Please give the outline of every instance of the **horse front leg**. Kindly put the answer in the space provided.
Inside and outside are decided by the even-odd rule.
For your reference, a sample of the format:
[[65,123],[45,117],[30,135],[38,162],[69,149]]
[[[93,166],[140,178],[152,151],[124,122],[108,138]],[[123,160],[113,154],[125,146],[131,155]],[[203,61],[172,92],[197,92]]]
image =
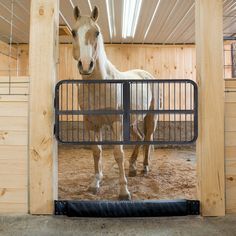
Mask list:
[[[124,160],[124,156],[123,145],[115,145],[114,150],[114,157],[118,165],[119,171],[119,178],[120,188],[119,199],[122,200],[131,200],[131,196],[127,186],[127,180],[125,174]],[[113,125],[113,134],[116,138],[114,139],[115,141],[117,137],[119,142],[122,140],[122,131],[121,122],[115,122]]]
[[[92,193],[97,194],[100,188],[100,184],[102,180],[103,176],[102,171],[102,149],[101,145],[92,145],[92,149],[94,161],[94,166],[95,174],[94,179],[91,184],[89,188],[89,189]],[[93,139],[90,140],[98,140],[98,133],[95,133],[93,137],[96,137]]]

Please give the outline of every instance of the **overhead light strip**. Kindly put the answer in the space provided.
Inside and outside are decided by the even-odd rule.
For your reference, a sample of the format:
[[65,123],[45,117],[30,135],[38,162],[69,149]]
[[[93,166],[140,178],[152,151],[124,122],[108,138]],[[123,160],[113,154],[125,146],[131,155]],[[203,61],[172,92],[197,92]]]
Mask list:
[[124,39],[130,37],[134,37],[136,30],[139,18],[142,2],[142,0],[124,0],[123,3],[123,8],[122,27],[122,36]]
[[74,2],[73,4],[72,0],[70,0],[70,3],[73,9],[75,7]]
[[112,40],[112,38],[116,36],[116,33],[115,18],[114,1],[115,0],[106,0],[107,15],[108,19],[109,30],[110,36],[111,42]]
[[144,42],[146,38],[148,33],[149,33],[150,28],[153,22],[155,16],[160,4],[161,0],[158,1],[153,14],[149,24],[146,31],[144,36],[143,41]]
[[88,4],[91,12],[92,12],[92,5],[90,1],[91,0],[88,0]]

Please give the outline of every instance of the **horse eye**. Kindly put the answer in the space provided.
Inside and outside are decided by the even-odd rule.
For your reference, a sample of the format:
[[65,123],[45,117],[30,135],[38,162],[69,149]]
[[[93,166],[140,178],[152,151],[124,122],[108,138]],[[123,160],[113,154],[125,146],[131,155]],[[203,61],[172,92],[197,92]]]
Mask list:
[[99,31],[96,31],[96,37],[98,37],[100,33]]
[[75,30],[70,31],[72,32],[73,37],[76,37],[77,35],[77,31]]

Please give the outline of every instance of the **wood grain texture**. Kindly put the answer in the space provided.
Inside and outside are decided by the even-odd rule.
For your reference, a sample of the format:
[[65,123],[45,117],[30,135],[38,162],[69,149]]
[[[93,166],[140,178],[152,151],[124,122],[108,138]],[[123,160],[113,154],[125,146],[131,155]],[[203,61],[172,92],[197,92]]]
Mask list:
[[29,141],[30,169],[30,213],[35,214],[52,214],[54,209],[53,200],[57,198],[57,173],[54,172],[57,168],[56,160],[57,156],[56,144],[53,132],[54,118],[54,111],[53,107],[54,91],[57,75],[58,49],[59,6],[59,0],[36,0],[31,2],[31,16],[29,64],[30,76],[31,80],[30,87],[30,124]]
[[221,216],[225,215],[225,183],[224,160],[224,96],[223,65],[223,11],[222,0],[196,0],[195,8],[196,30],[196,42],[197,64],[197,80],[199,87],[199,133],[197,145],[198,175],[198,182],[199,198],[201,202],[201,212],[203,216]]
[[236,213],[236,111],[236,96],[235,98],[236,92],[236,81],[230,80],[226,80],[225,83],[225,90],[227,91],[225,94],[225,161],[226,169],[225,167],[226,177],[226,213]]
[[28,96],[16,96],[2,95],[0,98],[0,213],[28,213],[28,140]]
[[[105,48],[108,58],[119,70],[124,71],[135,69],[142,69],[146,70],[151,73],[155,77],[161,79],[191,79],[195,80],[196,63],[195,58],[195,46],[170,46],[136,45],[126,45],[106,44]],[[81,79],[79,72],[78,74],[77,64],[72,55],[72,44],[60,44],[60,51],[59,80],[68,79]]]

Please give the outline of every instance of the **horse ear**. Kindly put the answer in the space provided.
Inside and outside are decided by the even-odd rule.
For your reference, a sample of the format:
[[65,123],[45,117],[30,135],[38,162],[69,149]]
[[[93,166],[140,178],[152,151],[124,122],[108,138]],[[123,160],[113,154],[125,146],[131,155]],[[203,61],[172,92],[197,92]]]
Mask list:
[[96,22],[98,18],[99,11],[97,6],[95,6],[92,11],[91,16],[92,20]]
[[80,11],[78,7],[79,6],[75,6],[74,11],[74,16],[75,20],[78,20],[81,16]]

